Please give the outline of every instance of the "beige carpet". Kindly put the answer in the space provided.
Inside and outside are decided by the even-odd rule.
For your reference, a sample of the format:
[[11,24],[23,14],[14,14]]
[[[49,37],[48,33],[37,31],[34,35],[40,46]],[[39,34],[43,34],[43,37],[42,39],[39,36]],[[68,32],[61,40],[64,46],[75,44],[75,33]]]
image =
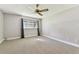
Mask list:
[[1,45],[0,43],[0,53],[5,53],[5,54],[9,53],[14,54],[23,54],[27,53],[25,54],[29,53],[36,54],[40,54],[40,53],[44,54],[47,53],[45,54],[50,53],[48,54],[53,53],[61,54],[64,53],[64,54],[67,53],[65,54],[70,53],[79,53],[79,48],[74,47],[60,42],[46,38],[47,37],[41,37],[43,36],[39,37],[34,37],[22,39],[9,40],[7,41],[8,40],[4,41]]

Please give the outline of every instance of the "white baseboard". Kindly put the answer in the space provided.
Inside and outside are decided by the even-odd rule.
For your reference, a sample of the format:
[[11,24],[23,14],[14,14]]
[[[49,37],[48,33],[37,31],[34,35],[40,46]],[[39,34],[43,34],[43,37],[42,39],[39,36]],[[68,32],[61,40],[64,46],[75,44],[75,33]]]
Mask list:
[[12,38],[8,38],[5,40],[10,40],[19,39],[21,37],[10,37]]
[[[9,37],[11,38],[6,38],[6,40],[9,40],[20,39],[20,37]],[[34,36],[25,36],[25,38],[32,37],[36,37]]]
[[[11,38],[6,38],[6,40],[9,40],[20,39],[20,37],[9,37]],[[34,36],[25,36],[25,38],[32,37],[36,37]]]
[[2,39],[1,41],[0,39],[0,45],[4,40],[6,39]]
[[79,45],[71,42],[66,41],[53,37],[45,35],[42,36],[44,36],[57,41],[70,45],[74,46],[75,47],[79,48]]

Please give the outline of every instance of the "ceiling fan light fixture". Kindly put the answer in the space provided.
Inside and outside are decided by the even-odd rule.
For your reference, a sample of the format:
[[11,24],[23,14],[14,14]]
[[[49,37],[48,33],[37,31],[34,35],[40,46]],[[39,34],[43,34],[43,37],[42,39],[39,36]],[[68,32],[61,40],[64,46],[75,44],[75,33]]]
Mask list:
[[36,8],[34,12],[41,16],[42,16],[44,15],[41,13],[46,12],[50,9],[46,8],[48,9],[41,9],[39,8],[39,4],[36,4]]

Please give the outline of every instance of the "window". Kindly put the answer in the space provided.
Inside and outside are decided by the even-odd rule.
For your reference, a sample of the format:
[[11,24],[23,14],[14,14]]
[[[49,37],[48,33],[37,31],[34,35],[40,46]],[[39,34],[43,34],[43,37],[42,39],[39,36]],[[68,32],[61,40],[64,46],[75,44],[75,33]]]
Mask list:
[[24,28],[37,28],[37,22],[33,20],[24,20],[23,23],[24,24]]

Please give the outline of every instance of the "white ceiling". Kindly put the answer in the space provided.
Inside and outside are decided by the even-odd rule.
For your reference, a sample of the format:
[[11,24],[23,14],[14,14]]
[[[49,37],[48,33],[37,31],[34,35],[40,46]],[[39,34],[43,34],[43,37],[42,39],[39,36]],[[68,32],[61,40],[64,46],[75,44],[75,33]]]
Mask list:
[[[20,15],[34,17],[38,17],[39,19],[40,16],[34,12],[35,6],[35,4],[0,4],[0,10],[1,10],[5,13],[17,14]],[[49,11],[44,13],[44,16],[47,16],[48,15],[57,13],[70,8],[78,6],[79,5],[66,4],[40,4],[40,8],[42,9],[43,8],[48,8],[49,10]]]

